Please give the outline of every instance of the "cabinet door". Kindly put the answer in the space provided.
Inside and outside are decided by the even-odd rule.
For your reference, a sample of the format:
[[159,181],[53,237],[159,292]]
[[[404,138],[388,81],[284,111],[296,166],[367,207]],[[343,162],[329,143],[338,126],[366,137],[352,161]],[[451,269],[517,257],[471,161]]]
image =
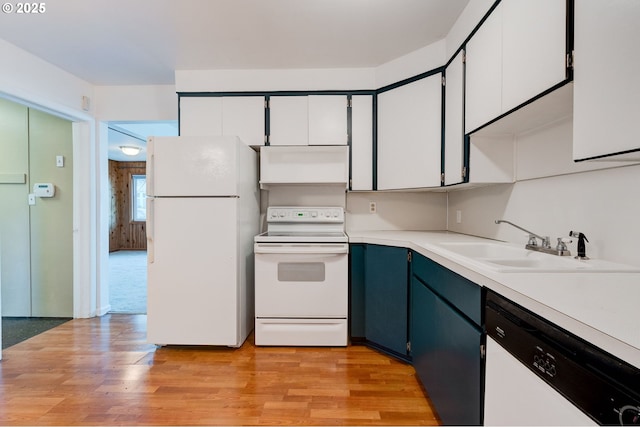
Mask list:
[[407,351],[408,270],[407,249],[374,245],[367,245],[365,261],[365,336],[368,341],[400,355],[406,355]]
[[413,277],[411,283],[411,352],[413,364],[419,377],[436,409],[444,425],[480,425],[482,409],[481,391],[482,385],[480,348],[482,341],[482,332],[477,326],[470,322],[437,295],[417,278]]
[[269,104],[270,114],[270,134],[269,139],[270,145],[308,145],[308,101],[307,96],[271,96]]
[[502,2],[490,15],[466,45],[465,120],[465,133],[469,133],[484,124],[501,114],[502,100]]
[[460,183],[464,181],[463,171],[464,163],[464,116],[463,108],[464,104],[464,51],[460,51],[446,69],[445,100],[445,169],[444,184],[448,185]]
[[441,132],[442,104],[442,92],[441,73],[433,75],[382,93],[378,95],[378,161],[377,166],[378,190],[392,189],[436,187],[440,185],[442,136]]
[[351,161],[352,173],[351,190],[372,190],[373,174],[373,95],[353,95],[352,100]]
[[566,79],[565,59],[566,53],[566,0],[538,0],[534,1],[506,0],[501,3],[502,11],[502,47],[503,51],[502,80],[502,113],[506,112]]
[[179,105],[180,111],[179,122],[180,136],[206,136],[213,135],[218,136],[222,135],[222,97],[181,97]]
[[264,145],[265,129],[265,118],[264,97],[260,96],[236,96],[222,98],[222,127],[224,135],[233,136],[238,136],[246,145]]
[[574,100],[573,129],[574,159],[585,159],[629,152],[624,156],[624,160],[640,160],[640,143],[636,137],[639,117],[640,82],[637,75],[640,68],[640,51],[637,44],[640,39],[640,2],[636,0],[616,0],[614,1],[576,1],[575,6],[575,50],[576,62],[574,72]]
[[309,145],[347,145],[348,136],[347,125],[347,95],[310,95],[308,98],[308,119]]
[[349,250],[350,266],[350,299],[349,326],[351,338],[365,338],[365,251],[366,246],[361,244],[351,244]]

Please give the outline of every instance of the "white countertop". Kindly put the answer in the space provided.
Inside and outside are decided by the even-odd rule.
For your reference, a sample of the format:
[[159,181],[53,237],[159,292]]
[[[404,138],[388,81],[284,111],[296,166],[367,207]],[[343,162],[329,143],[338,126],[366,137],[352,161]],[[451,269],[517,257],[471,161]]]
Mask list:
[[409,248],[478,284],[493,290],[635,366],[640,368],[640,272],[502,272],[496,271],[472,259],[447,250],[438,244],[454,242],[499,242],[472,236],[443,231],[352,231],[348,233],[350,243],[366,243]]

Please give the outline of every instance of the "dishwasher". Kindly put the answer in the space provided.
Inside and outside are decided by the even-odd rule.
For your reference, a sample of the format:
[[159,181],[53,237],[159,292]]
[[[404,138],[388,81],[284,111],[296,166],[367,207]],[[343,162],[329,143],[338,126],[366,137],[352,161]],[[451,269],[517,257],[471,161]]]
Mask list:
[[485,322],[487,333],[484,420],[484,425],[640,425],[640,370],[496,293],[487,289],[485,303]]

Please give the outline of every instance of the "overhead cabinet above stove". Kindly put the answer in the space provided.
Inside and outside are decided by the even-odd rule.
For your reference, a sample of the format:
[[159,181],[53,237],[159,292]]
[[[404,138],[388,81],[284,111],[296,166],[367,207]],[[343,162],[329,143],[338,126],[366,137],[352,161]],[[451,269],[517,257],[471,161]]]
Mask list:
[[347,187],[349,174],[349,154],[347,146],[262,146],[260,152],[260,187],[265,189],[273,185],[285,184],[289,185],[302,184],[329,184]]
[[348,140],[347,121],[347,95],[299,95],[297,96],[270,96],[268,100],[270,121],[269,141],[270,145],[347,145]]

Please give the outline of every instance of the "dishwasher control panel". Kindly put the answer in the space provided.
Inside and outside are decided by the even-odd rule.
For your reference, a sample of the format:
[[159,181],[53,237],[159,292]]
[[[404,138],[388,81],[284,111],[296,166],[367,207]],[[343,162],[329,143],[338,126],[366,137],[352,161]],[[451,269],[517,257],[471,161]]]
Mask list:
[[557,372],[556,363],[556,358],[551,354],[547,352],[542,348],[540,346],[536,346],[535,351],[533,358],[533,365],[537,370],[546,375],[552,378],[556,376]]

